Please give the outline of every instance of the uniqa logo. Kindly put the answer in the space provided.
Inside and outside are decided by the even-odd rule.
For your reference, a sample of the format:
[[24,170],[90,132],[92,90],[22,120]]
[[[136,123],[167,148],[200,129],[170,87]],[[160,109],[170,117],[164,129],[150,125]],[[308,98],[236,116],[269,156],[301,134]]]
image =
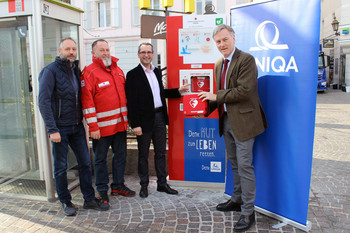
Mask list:
[[[251,51],[274,50],[285,50],[289,49],[288,44],[278,44],[279,36],[280,35],[279,30],[277,26],[274,22],[270,21],[263,21],[257,28],[255,34],[255,38],[257,46],[256,47],[252,47],[248,50]],[[281,72],[288,72],[293,69],[295,72],[299,72],[294,56],[292,56],[286,61],[285,57],[280,56],[276,56],[272,58],[269,56],[260,58],[262,59],[260,61],[259,58],[255,57],[256,63],[259,68],[264,72],[270,72],[270,70],[278,73]],[[272,25],[274,29],[275,33],[274,37],[273,37],[272,41],[267,41],[265,36],[266,34],[265,30],[267,25]]]

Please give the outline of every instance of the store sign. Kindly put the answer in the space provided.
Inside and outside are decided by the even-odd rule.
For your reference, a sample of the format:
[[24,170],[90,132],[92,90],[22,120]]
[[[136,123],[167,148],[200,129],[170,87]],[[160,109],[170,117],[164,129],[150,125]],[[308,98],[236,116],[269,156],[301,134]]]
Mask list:
[[334,48],[334,39],[323,39],[323,48]]
[[143,15],[141,17],[141,38],[161,39],[166,39],[166,17],[159,16]]

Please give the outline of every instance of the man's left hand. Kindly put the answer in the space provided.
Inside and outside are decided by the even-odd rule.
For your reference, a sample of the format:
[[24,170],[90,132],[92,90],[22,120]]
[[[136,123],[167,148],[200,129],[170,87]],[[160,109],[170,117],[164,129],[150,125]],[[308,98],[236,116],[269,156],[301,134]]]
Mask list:
[[217,95],[209,92],[200,92],[198,95],[200,100],[201,99],[203,101],[207,100],[212,101],[216,101]]

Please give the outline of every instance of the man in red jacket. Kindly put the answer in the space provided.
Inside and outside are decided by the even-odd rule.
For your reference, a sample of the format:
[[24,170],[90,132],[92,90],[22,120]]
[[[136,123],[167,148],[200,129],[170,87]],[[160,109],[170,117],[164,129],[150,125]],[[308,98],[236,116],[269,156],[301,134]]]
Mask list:
[[95,155],[94,165],[95,167],[95,182],[97,190],[99,193],[101,202],[105,203],[109,203],[108,193],[108,185],[109,181],[107,163],[106,159],[110,145],[113,151],[112,164],[112,169],[113,181],[111,185],[111,195],[135,196],[135,192],[131,190],[124,185],[124,175],[127,151],[126,146],[126,132],[128,123],[126,98],[125,89],[125,77],[123,72],[117,65],[118,59],[111,56],[108,42],[103,39],[100,39],[93,42],[92,47],[93,63],[86,67],[82,72],[81,79],[82,94],[81,98],[84,116],[89,126],[89,131],[93,141],[93,148]]

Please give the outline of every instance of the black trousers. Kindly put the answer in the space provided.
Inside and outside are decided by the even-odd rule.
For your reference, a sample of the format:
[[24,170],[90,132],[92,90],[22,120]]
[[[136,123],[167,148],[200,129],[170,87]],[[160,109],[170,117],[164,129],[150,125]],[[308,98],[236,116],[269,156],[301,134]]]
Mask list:
[[166,125],[164,119],[163,112],[155,112],[155,120],[153,129],[149,132],[143,132],[143,135],[137,136],[138,148],[138,174],[140,178],[140,186],[148,186],[149,182],[149,176],[148,159],[151,140],[152,140],[154,148],[155,156],[154,154],[155,166],[157,177],[157,182],[159,186],[164,186],[166,183],[166,163],[165,155],[166,153]]

